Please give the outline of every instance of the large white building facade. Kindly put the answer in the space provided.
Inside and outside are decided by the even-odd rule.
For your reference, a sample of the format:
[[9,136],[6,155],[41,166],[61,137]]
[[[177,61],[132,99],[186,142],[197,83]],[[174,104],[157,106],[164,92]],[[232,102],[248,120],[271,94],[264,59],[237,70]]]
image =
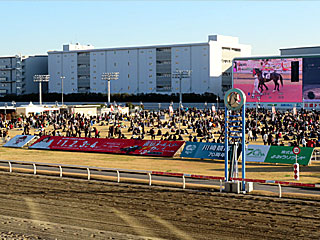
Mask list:
[[64,45],[63,51],[48,51],[48,71],[50,76],[49,87],[49,92],[66,93],[64,94],[77,93],[107,93],[107,82],[101,78],[103,73],[110,72],[119,72],[119,79],[111,82],[111,93],[145,94],[150,93],[161,93],[166,94],[179,93],[179,79],[173,78],[172,74],[179,70],[191,70],[191,77],[182,79],[182,93],[213,93],[222,96],[224,91],[228,90],[232,84],[232,70],[231,66],[233,57],[246,57],[251,56],[251,45],[240,44],[237,37],[233,37],[217,35],[211,35],[206,43],[179,44],[139,47],[94,49],[92,45],[84,46],[78,44],[74,45]]

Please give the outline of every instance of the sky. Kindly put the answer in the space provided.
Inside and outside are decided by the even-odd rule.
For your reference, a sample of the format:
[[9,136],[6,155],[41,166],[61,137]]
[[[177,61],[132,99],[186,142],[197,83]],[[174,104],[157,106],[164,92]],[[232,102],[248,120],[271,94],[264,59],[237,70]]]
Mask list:
[[51,50],[62,50],[62,45],[70,43],[90,44],[98,48],[120,47],[188,43],[207,42],[208,36],[215,34],[239,37],[239,42],[243,44],[251,44],[253,56],[280,55],[279,49],[284,48],[310,46],[320,46],[320,13],[319,15],[320,1],[181,1],[129,1],[39,1],[6,1],[0,0],[0,17],[1,25],[0,44],[0,56],[45,54]]

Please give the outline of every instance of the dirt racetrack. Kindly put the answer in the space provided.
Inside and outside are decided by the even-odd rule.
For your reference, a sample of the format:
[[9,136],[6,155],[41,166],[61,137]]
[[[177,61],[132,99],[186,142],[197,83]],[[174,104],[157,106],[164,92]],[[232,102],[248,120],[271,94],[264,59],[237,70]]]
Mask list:
[[206,192],[134,185],[72,179],[61,179],[53,177],[38,176],[0,172],[0,239],[7,239],[151,239],[278,239],[320,239],[320,201],[285,199]]

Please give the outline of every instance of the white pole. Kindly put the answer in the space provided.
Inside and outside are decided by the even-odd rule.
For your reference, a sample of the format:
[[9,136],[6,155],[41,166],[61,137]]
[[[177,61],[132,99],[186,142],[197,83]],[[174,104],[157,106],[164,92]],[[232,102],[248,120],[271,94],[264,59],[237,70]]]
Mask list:
[[111,92],[110,87],[111,89],[110,84],[110,79],[108,79],[108,105],[110,105],[111,101]]
[[41,107],[42,104],[42,83],[40,79],[39,84],[39,103]]

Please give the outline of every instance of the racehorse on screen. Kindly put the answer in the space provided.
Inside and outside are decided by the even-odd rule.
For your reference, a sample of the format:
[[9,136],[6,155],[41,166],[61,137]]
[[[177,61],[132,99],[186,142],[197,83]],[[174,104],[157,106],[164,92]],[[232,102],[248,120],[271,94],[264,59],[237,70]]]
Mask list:
[[270,76],[263,76],[263,72],[259,69],[258,68],[254,68],[253,71],[253,76],[257,75],[257,76],[259,80],[259,87],[258,87],[261,92],[263,92],[263,85],[268,91],[268,88],[265,83],[268,82],[273,81],[275,86],[273,92],[277,91],[281,91],[279,89],[280,86],[279,81],[281,82],[281,86],[283,86],[283,79],[281,74],[274,72],[270,73]]

